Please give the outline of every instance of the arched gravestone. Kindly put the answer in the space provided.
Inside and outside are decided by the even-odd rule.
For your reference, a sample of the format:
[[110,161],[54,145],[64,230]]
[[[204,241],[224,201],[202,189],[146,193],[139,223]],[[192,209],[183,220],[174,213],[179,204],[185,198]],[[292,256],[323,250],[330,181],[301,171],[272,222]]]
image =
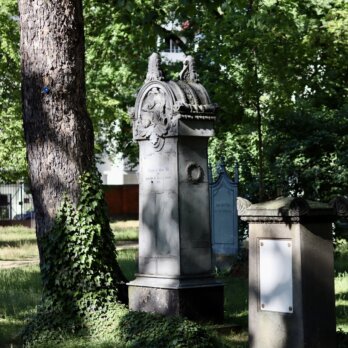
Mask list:
[[160,66],[160,56],[155,53],[150,56],[148,72],[145,83],[138,93],[132,114],[133,122],[133,138],[138,141],[140,154],[139,169],[139,271],[135,280],[129,283],[129,307],[134,310],[161,313],[167,315],[182,315],[192,319],[220,321],[223,317],[223,285],[214,278],[212,264],[207,155],[208,140],[213,134],[213,123],[215,119],[216,105],[211,103],[208,93],[199,82],[192,57],[187,57],[178,81],[165,81]]
[[210,208],[211,216],[212,236],[213,266],[221,270],[225,270],[231,267],[234,259],[238,252],[238,222],[237,207],[238,185],[238,167],[236,163],[234,170],[234,176],[233,181],[227,174],[225,166],[224,159],[222,158],[217,167],[218,178],[214,182],[210,178]]

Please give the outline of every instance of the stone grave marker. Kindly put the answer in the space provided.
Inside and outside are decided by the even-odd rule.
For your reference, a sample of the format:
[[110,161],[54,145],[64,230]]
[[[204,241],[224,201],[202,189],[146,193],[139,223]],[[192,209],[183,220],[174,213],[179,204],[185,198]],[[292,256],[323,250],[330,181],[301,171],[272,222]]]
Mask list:
[[237,164],[235,165],[233,181],[227,174],[225,166],[224,159],[221,160],[217,167],[218,177],[216,181],[210,183],[210,204],[211,216],[212,236],[213,266],[220,270],[226,270],[231,267],[235,258],[238,253],[238,222],[237,207],[238,185],[238,168]]
[[206,90],[199,82],[192,56],[186,58],[178,81],[165,81],[160,65],[160,56],[155,53],[150,56],[148,70],[145,83],[138,93],[134,109],[131,113],[133,120],[133,137],[139,144],[139,271],[135,280],[129,283],[129,308],[135,310],[161,313],[167,315],[181,315],[193,319],[219,321],[223,320],[223,285],[214,278],[212,263],[207,154],[208,139],[213,135],[213,124],[215,119],[216,105],[212,103]]
[[240,202],[241,219],[249,222],[249,348],[303,348],[307,347],[316,348],[326,347],[331,348],[336,348],[336,332],[333,249],[332,238],[332,223],[336,218],[336,211],[330,205],[318,202],[308,201],[302,198],[281,197],[273,201],[255,204],[251,204],[246,200]]

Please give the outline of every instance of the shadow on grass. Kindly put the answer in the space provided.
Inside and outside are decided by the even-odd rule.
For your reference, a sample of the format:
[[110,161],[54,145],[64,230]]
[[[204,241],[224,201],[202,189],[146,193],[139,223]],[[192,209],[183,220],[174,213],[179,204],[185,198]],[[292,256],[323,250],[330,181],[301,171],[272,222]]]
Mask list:
[[41,294],[41,280],[38,267],[29,267],[22,269],[0,270],[0,347],[15,347],[20,346],[19,332],[23,327],[26,318],[34,313]]
[[127,249],[123,250],[117,251],[117,260],[122,271],[126,278],[130,281],[134,279],[137,272],[137,252],[139,252],[135,249]]
[[210,334],[208,330],[190,321],[177,317],[166,317],[158,315],[141,312],[137,312],[129,311],[121,317],[119,325],[120,329],[120,338],[122,342],[127,342],[130,347],[154,347],[158,348],[177,347],[196,347],[198,348],[209,347],[213,348],[222,347],[221,342],[215,337]]
[[0,324],[0,347],[3,348],[10,348],[21,347],[21,341],[18,334],[20,331],[23,325],[22,323],[14,322],[7,322],[9,321],[4,322],[1,319]]
[[6,291],[11,292],[21,290],[36,291],[40,292],[42,287],[41,280],[40,272],[38,266],[30,266],[32,267],[19,268],[3,270],[0,270],[0,291]]
[[225,323],[233,324],[239,326],[240,329],[247,330],[248,324],[248,281],[246,278],[242,277],[224,276],[226,277],[220,278],[225,284],[225,303],[224,307],[225,311]]
[[9,247],[16,248],[20,248],[24,246],[25,245],[37,245],[37,243],[36,239],[20,239],[22,240],[6,241],[0,241],[0,248]]
[[341,318],[342,319],[347,319],[348,317],[348,305],[339,305],[337,306],[336,307],[336,315],[337,319]]
[[337,348],[347,348],[348,346],[348,333],[343,331],[339,330],[336,335],[337,343]]
[[[336,294],[336,301],[339,300],[348,301],[348,292],[344,293],[340,293]],[[348,308],[348,305],[347,306]]]

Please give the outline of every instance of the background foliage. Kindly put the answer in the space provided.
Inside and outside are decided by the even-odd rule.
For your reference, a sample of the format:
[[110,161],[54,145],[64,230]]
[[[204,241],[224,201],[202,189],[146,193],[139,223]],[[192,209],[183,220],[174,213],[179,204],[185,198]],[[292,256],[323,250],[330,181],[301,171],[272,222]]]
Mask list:
[[[144,80],[148,57],[157,47],[158,38],[185,36],[186,42],[179,43],[186,54],[194,54],[202,82],[207,88],[213,100],[220,105],[220,113],[216,128],[216,136],[210,143],[210,159],[213,164],[224,154],[228,162],[228,168],[232,173],[234,160],[240,163],[240,194],[255,200],[271,198],[279,194],[304,195],[309,198],[328,200],[335,194],[346,194],[348,185],[347,150],[348,111],[347,94],[348,62],[348,3],[344,0],[311,0],[304,2],[296,0],[197,0],[193,1],[123,0],[84,0],[85,14],[88,108],[95,127],[97,152],[122,153],[136,162],[137,150],[131,139],[131,127],[126,108],[134,104],[134,95]],[[18,50],[18,34],[16,16],[16,0],[1,0],[0,14],[3,25],[0,29],[0,67],[1,119],[0,180],[15,180],[26,172],[20,122]],[[181,71],[179,66],[166,66],[167,76],[174,77],[173,71]],[[175,21],[180,31],[166,29],[163,25]]]
[[21,116],[20,93],[20,82],[19,59],[19,37],[18,22],[15,17],[17,14],[17,5],[16,1],[8,0],[0,0],[0,20],[1,24],[0,29],[0,145],[0,181],[15,181],[23,178],[26,174],[25,148],[22,127]]

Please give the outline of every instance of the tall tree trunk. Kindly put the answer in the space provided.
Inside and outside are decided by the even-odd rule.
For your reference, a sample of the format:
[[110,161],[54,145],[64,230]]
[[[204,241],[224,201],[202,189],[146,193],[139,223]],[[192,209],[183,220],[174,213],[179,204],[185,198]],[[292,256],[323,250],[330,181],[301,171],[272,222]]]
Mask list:
[[[60,206],[63,196],[67,195],[76,205],[79,195],[78,177],[94,165],[93,134],[92,124],[86,109],[84,67],[84,42],[82,4],[82,0],[30,0],[19,0],[21,32],[22,100],[24,129],[31,185],[36,215],[37,233],[38,240],[51,229],[57,210]],[[39,244],[40,255],[42,263],[42,251]]]
[[262,202],[264,198],[264,147],[263,142],[262,121],[261,98],[260,81],[259,77],[258,64],[258,60],[256,48],[253,50],[254,60],[254,73],[255,83],[257,87],[256,93],[255,108],[256,106],[257,126],[258,140],[257,144],[258,152],[259,186],[259,201]]
[[257,118],[258,138],[258,155],[259,177],[259,201],[262,202],[264,198],[264,158],[263,143],[262,122],[262,117],[260,101],[260,97],[258,95],[256,103]]
[[[258,143],[257,141],[258,160],[259,180],[259,202],[263,201],[265,193],[264,188],[264,147],[263,143],[262,120],[262,113],[260,99],[261,99],[260,82],[259,76],[258,67],[257,46],[252,49],[252,57],[254,68],[254,73],[255,83],[257,87],[255,105],[256,109],[257,123]],[[257,8],[257,1],[255,4],[253,0],[248,0],[247,13],[251,20],[252,16]]]

